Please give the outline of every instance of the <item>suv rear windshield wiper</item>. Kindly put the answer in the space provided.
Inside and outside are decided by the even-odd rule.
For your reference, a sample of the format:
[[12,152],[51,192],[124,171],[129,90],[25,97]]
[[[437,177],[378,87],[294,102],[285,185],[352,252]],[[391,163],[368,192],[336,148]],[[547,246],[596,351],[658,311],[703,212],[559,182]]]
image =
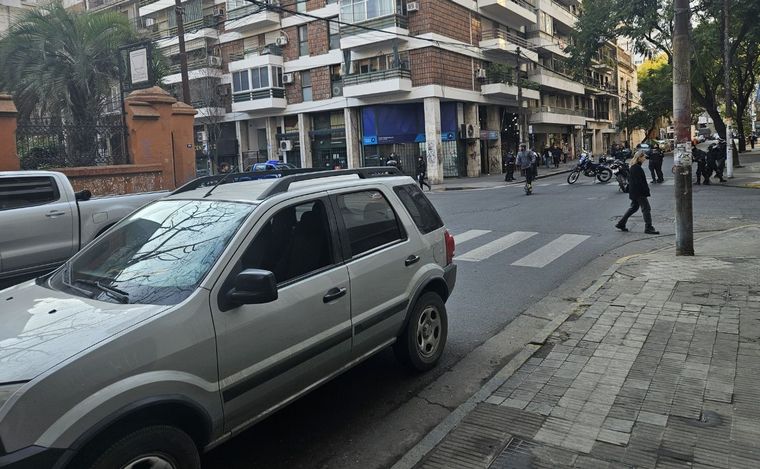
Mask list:
[[77,279],[74,283],[81,283],[86,285],[93,286],[99,289],[118,301],[125,304],[129,303],[129,294],[126,292],[118,288],[102,284],[98,281],[89,280],[85,279]]

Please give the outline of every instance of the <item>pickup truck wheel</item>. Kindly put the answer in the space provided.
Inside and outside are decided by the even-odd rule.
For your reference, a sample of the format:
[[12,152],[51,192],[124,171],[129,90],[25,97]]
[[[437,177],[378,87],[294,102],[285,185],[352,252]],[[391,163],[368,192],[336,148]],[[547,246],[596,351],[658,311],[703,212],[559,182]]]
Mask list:
[[89,469],[200,469],[200,459],[197,448],[191,437],[181,430],[175,427],[167,425],[153,425],[135,431],[125,436],[99,448],[92,448],[100,454]]
[[394,346],[394,350],[398,359],[404,364],[417,371],[426,371],[432,369],[438,362],[443,352],[447,338],[447,317],[445,305],[440,296],[433,292],[425,292],[416,302],[406,327]]

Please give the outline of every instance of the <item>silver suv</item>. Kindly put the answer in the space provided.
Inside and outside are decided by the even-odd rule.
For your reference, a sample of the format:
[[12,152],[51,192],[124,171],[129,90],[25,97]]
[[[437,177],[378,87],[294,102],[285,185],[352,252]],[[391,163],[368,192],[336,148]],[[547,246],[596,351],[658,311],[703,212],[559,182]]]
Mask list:
[[454,243],[432,205],[412,181],[392,167],[343,171],[280,171],[277,179],[256,179],[269,173],[239,173],[201,178],[131,214],[51,274],[0,292],[0,468],[199,468],[199,453],[215,446],[391,344],[402,363],[422,372],[434,367],[442,355],[447,335],[446,301],[455,285]]

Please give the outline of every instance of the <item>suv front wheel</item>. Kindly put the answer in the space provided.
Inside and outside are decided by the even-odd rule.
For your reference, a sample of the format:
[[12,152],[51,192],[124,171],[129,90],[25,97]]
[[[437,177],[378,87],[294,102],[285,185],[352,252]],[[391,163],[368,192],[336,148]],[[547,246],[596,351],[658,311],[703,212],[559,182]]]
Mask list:
[[94,449],[101,450],[100,455],[90,467],[90,469],[200,469],[200,459],[197,448],[191,437],[181,430],[173,426],[165,425],[152,425],[135,431],[124,436],[105,447]]
[[438,362],[443,352],[447,337],[447,317],[445,304],[439,295],[433,292],[427,292],[422,294],[415,304],[406,327],[394,346],[394,350],[398,359],[406,365],[417,371],[426,371],[432,369]]

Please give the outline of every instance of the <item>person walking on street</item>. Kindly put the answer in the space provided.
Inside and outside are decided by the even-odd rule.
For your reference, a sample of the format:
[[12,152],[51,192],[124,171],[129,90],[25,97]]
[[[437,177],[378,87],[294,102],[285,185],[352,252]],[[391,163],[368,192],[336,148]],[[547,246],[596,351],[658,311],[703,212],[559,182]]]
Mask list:
[[567,163],[569,152],[569,147],[566,141],[563,141],[562,147],[562,151],[563,163]]
[[516,159],[511,150],[507,154],[505,161],[506,171],[505,178],[505,182],[509,182],[514,181],[514,177],[515,163]]
[[750,142],[751,148],[753,151],[756,143],[757,137],[754,131],[753,131],[750,136]]
[[549,168],[550,167],[552,156],[552,149],[547,144],[544,149],[542,156],[545,168]]
[[538,169],[541,164],[540,159],[540,158],[534,147],[529,150],[529,151],[533,156],[534,163],[533,166],[533,178],[537,177],[538,175]]
[[518,151],[516,162],[517,166],[524,170],[526,179],[526,185],[532,189],[532,183],[534,179],[534,167],[537,163],[537,156],[534,151],[528,151],[525,144],[521,144],[519,153]]
[[662,183],[664,180],[662,169],[663,159],[663,154],[659,147],[659,145],[655,143],[652,148],[649,155],[649,168],[652,178],[652,183]]
[[417,177],[421,190],[424,190],[424,186],[428,186],[428,190],[432,190],[431,185],[427,182],[427,178],[426,174],[427,168],[426,159],[421,154],[417,159]]
[[562,154],[562,150],[559,148],[558,144],[555,143],[551,151],[553,160],[554,168],[558,168]]
[[627,232],[626,224],[629,218],[640,209],[641,209],[645,224],[645,233],[650,234],[660,234],[652,225],[651,208],[648,199],[650,193],[645,173],[642,167],[642,163],[646,158],[646,154],[642,151],[637,151],[634,156],[630,164],[629,187],[629,198],[631,201],[630,207],[615,226],[619,230]]

